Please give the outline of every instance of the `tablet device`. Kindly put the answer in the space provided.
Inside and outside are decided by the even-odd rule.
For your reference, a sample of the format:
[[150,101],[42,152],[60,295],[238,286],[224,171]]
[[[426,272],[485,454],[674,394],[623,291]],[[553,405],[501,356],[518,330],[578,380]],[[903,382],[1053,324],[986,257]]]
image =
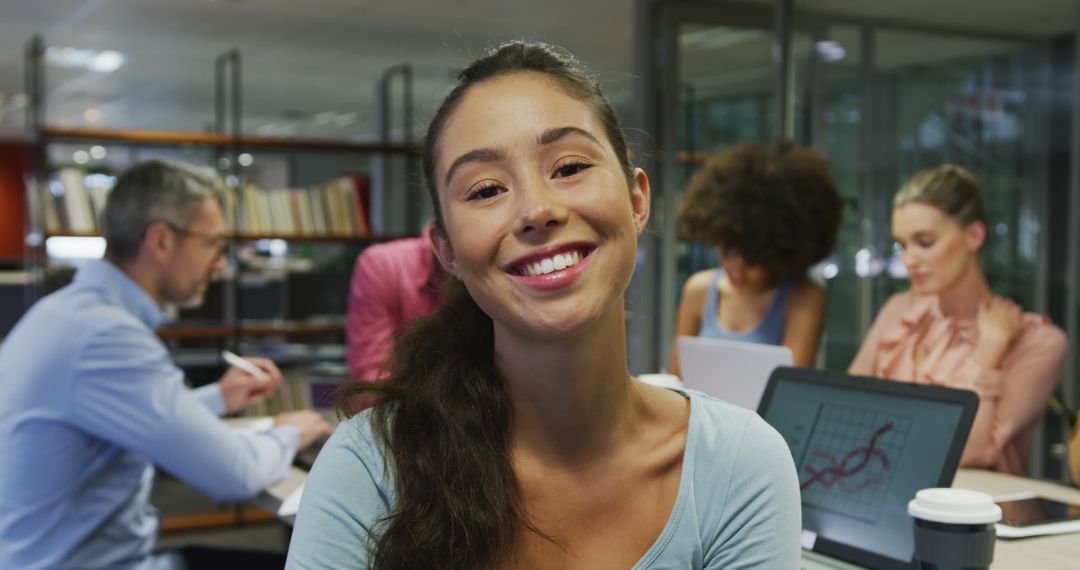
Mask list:
[[1080,519],[1080,505],[1066,503],[1038,496],[1025,497],[1012,500],[999,501],[998,505],[1002,508],[1002,519],[999,523],[1015,527],[1025,527],[1062,522]]

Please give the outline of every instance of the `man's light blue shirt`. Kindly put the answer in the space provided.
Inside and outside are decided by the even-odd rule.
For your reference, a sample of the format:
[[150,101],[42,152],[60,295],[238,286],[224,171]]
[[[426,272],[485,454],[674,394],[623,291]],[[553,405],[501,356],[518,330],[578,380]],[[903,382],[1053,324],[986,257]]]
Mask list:
[[151,297],[113,263],[99,260],[79,269],[72,284],[35,303],[0,346],[0,556],[0,568],[130,568],[145,569],[169,567],[171,558],[152,554],[161,518],[147,502],[157,464],[217,500],[247,498],[286,475],[298,444],[299,432],[295,427],[280,427],[257,434],[230,429],[217,417],[225,412],[225,402],[217,383],[193,391],[183,385],[183,376],[154,332],[165,318]]

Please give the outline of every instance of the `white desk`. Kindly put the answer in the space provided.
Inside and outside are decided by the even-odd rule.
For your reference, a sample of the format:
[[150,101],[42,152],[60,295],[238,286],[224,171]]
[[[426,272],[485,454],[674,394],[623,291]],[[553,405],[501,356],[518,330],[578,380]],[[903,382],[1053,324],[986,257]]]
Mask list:
[[252,502],[257,506],[276,514],[282,522],[291,526],[294,521],[299,497],[292,497],[296,493],[302,493],[301,487],[305,483],[308,474],[305,470],[292,466],[289,475],[283,480],[269,487],[256,496]]
[[[996,541],[994,562],[992,568],[1000,570],[1023,570],[1080,568],[1080,534],[1061,534],[1057,535],[1008,540],[1000,539]],[[1030,492],[1061,501],[1080,504],[1080,489],[1049,482],[1033,480],[989,471],[970,469],[960,469],[956,475],[953,486],[982,491],[994,496]],[[272,512],[278,513],[282,521],[291,526],[296,512],[279,512],[283,504],[306,480],[308,472],[292,466],[289,476],[284,480],[268,488],[255,499],[255,504]]]
[[[1019,569],[1055,569],[1080,568],[1080,534],[1060,534],[1056,535],[1008,540],[1000,539],[996,541],[994,561],[991,568],[1004,570]],[[960,469],[955,478],[953,487],[979,490],[995,496],[1026,492],[1033,492],[1055,500],[1080,504],[1080,489],[1049,482],[1033,480],[994,472],[970,469]]]

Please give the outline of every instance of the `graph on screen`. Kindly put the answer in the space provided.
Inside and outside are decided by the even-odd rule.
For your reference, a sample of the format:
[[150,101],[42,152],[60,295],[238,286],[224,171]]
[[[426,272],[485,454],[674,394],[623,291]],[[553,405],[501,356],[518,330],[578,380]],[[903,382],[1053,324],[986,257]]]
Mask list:
[[804,505],[871,522],[876,522],[909,432],[912,418],[899,414],[827,403],[821,405],[806,436],[806,443],[798,467],[802,498]]

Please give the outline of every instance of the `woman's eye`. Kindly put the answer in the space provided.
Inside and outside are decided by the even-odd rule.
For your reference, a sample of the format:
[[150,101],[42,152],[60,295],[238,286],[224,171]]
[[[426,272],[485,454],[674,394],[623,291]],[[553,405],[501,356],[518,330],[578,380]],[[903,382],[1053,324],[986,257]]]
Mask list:
[[561,165],[556,169],[554,177],[559,178],[572,176],[590,168],[591,165],[581,162],[576,162],[576,161]]
[[501,187],[494,184],[489,184],[473,190],[467,195],[467,200],[484,200],[493,198],[501,192]]

